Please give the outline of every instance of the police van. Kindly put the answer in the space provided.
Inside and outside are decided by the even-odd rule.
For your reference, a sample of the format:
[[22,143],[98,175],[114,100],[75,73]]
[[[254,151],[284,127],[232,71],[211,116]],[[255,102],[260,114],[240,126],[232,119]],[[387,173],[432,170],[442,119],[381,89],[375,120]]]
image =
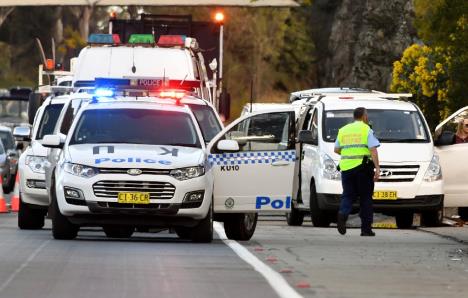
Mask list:
[[290,209],[294,166],[296,157],[295,148],[294,110],[289,108],[272,112],[258,112],[238,119],[214,136],[204,133],[206,128],[189,103],[201,101],[192,91],[190,82],[179,85],[178,89],[147,86],[172,86],[171,82],[165,82],[165,78],[155,78],[148,84],[147,78],[117,79],[97,79],[95,83],[96,87],[94,99],[80,109],[65,140],[58,135],[46,135],[41,143],[46,147],[63,149],[52,177],[50,214],[52,218],[52,232],[55,239],[72,239],[76,237],[81,226],[102,226],[108,237],[130,237],[137,226],[174,228],[179,237],[198,242],[211,242],[213,233],[212,220],[224,222],[226,234],[230,239],[247,240],[251,238],[255,230],[258,211],[276,211],[282,213]]
[[[295,191],[296,195],[290,212],[287,216],[288,225],[301,225],[305,214],[311,214],[313,226],[326,227],[336,220],[342,189],[340,172],[336,169],[341,157],[334,152],[334,145],[339,129],[353,120],[353,110],[358,107],[365,107],[368,111],[370,124],[381,145],[378,149],[381,169],[379,181],[375,183],[374,200],[374,211],[395,216],[398,228],[408,228],[412,226],[414,213],[421,213],[422,225],[435,226],[441,223],[444,200],[444,194],[441,168],[428,126],[422,113],[416,105],[406,100],[409,94],[387,94],[380,92],[371,92],[367,93],[343,93],[315,95],[318,99],[312,104],[306,105],[297,124],[300,145],[298,149],[300,154]],[[354,212],[359,208],[355,205]]]

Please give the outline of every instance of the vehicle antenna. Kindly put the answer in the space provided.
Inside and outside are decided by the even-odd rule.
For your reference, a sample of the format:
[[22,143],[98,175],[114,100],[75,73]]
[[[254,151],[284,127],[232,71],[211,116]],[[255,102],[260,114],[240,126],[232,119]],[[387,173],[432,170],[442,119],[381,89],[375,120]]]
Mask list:
[[135,55],[134,54],[135,48],[133,48],[132,55],[132,67],[131,69],[132,73],[136,73],[135,59]]

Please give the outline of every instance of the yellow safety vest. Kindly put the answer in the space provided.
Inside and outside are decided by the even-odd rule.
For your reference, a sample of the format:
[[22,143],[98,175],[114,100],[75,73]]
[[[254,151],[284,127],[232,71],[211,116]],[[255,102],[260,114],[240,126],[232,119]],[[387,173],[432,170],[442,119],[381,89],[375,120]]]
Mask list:
[[341,149],[341,159],[339,164],[341,171],[344,171],[352,169],[362,164],[363,158],[366,156],[370,157],[370,151],[368,147],[368,135],[370,127],[362,121],[356,121],[343,127],[339,130],[337,138]]

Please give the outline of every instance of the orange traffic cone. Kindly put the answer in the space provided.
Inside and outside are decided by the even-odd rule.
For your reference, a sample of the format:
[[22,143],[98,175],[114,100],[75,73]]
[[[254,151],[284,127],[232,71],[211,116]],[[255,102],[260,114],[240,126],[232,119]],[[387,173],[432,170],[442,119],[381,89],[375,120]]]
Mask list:
[[11,211],[14,212],[18,212],[19,210],[20,201],[19,194],[19,173],[17,173],[15,183],[13,196],[11,198]]
[[4,196],[2,185],[3,185],[2,177],[0,174],[0,213],[7,213],[9,212]]

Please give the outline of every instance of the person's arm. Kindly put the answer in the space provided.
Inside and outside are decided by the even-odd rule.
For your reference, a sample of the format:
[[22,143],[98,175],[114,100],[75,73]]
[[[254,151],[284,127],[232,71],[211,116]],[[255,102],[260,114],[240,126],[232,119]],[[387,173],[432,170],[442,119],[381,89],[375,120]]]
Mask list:
[[338,139],[338,137],[335,142],[334,148],[334,152],[340,155],[341,155],[341,149]]
[[375,167],[374,180],[374,181],[378,181],[378,180],[380,176],[380,172],[379,159],[378,154],[377,147],[372,147],[374,148],[370,148],[371,156],[373,162]]

